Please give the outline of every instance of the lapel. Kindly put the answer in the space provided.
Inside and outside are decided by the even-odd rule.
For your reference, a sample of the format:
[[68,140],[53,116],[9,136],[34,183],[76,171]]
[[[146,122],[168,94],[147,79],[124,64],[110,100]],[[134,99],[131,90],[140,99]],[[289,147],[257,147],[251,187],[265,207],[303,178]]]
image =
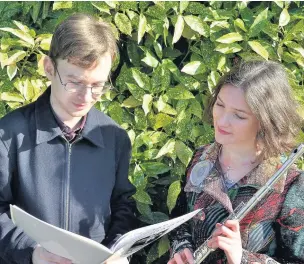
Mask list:
[[[228,192],[221,176],[222,172],[217,161],[221,145],[215,142],[204,147],[199,158],[193,161],[195,162],[191,166],[187,174],[188,178],[185,188],[185,192],[194,192],[198,194],[203,192],[211,196],[216,201],[220,203],[231,214],[233,211],[232,203],[228,195]],[[275,158],[270,158],[263,161],[255,168],[243,178],[242,178],[238,184],[240,188],[253,187],[257,189],[261,188],[278,169],[281,165],[280,156]],[[273,188],[274,191],[279,193],[283,192],[287,175],[283,175]],[[206,166],[210,169],[201,170],[194,167],[200,167],[204,162],[212,165]],[[196,180],[200,177],[200,181]]]

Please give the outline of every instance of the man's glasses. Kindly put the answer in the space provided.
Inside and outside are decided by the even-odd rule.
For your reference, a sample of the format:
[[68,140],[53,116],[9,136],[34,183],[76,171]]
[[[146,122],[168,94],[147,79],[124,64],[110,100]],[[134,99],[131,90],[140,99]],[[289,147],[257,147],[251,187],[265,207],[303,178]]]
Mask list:
[[107,92],[113,88],[111,82],[106,82],[102,84],[95,86],[89,86],[82,84],[84,83],[76,82],[71,82],[63,83],[60,75],[56,66],[55,67],[56,71],[59,77],[60,82],[61,84],[67,92],[74,93],[79,93],[83,92],[87,89],[90,88],[93,96],[98,97],[103,95]]

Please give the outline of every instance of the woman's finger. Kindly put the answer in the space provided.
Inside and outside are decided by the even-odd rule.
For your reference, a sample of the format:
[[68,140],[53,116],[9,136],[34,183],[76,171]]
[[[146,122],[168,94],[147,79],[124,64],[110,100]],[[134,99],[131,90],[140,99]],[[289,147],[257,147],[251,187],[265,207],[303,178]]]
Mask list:
[[232,242],[234,241],[229,238],[220,236],[218,236],[209,240],[208,245],[210,247],[214,249],[219,248],[225,251],[230,251],[234,243]]
[[189,264],[193,264],[194,262],[193,254],[187,247],[184,251],[184,255],[186,256],[186,259]]
[[175,255],[174,253],[174,259],[176,263],[177,264],[183,264],[184,262],[182,259],[181,254],[180,253],[176,253]]
[[238,220],[228,220],[225,222],[225,226],[229,228],[230,229],[235,232],[239,232],[240,231],[239,222]]
[[224,225],[217,223],[216,226],[216,230],[213,234],[212,236],[217,236],[219,235],[228,237],[232,238],[236,236],[236,232],[235,232],[229,228]]

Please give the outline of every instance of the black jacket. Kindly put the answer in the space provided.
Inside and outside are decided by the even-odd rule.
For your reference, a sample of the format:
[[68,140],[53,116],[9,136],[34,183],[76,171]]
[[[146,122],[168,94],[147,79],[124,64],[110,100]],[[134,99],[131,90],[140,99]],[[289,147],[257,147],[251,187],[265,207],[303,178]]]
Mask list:
[[36,242],[31,239],[12,223],[9,212],[9,204],[15,204],[31,214],[49,223],[100,242],[107,245],[115,239],[116,235],[125,233],[133,228],[135,205],[130,196],[135,193],[135,189],[128,179],[128,170],[131,146],[127,133],[106,115],[94,108],[89,111],[85,125],[81,135],[71,144],[63,137],[62,133],[55,120],[49,102],[50,88],[35,102],[11,112],[0,120],[0,263],[31,263],[32,252]]

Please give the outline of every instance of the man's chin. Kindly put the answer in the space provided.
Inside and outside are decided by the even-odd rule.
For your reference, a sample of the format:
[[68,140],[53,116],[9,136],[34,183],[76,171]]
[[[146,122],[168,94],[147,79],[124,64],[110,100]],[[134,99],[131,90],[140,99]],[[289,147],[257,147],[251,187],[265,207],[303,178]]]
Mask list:
[[89,111],[91,109],[84,109],[86,110],[76,111],[71,113],[71,116],[76,117],[82,117],[86,115]]

